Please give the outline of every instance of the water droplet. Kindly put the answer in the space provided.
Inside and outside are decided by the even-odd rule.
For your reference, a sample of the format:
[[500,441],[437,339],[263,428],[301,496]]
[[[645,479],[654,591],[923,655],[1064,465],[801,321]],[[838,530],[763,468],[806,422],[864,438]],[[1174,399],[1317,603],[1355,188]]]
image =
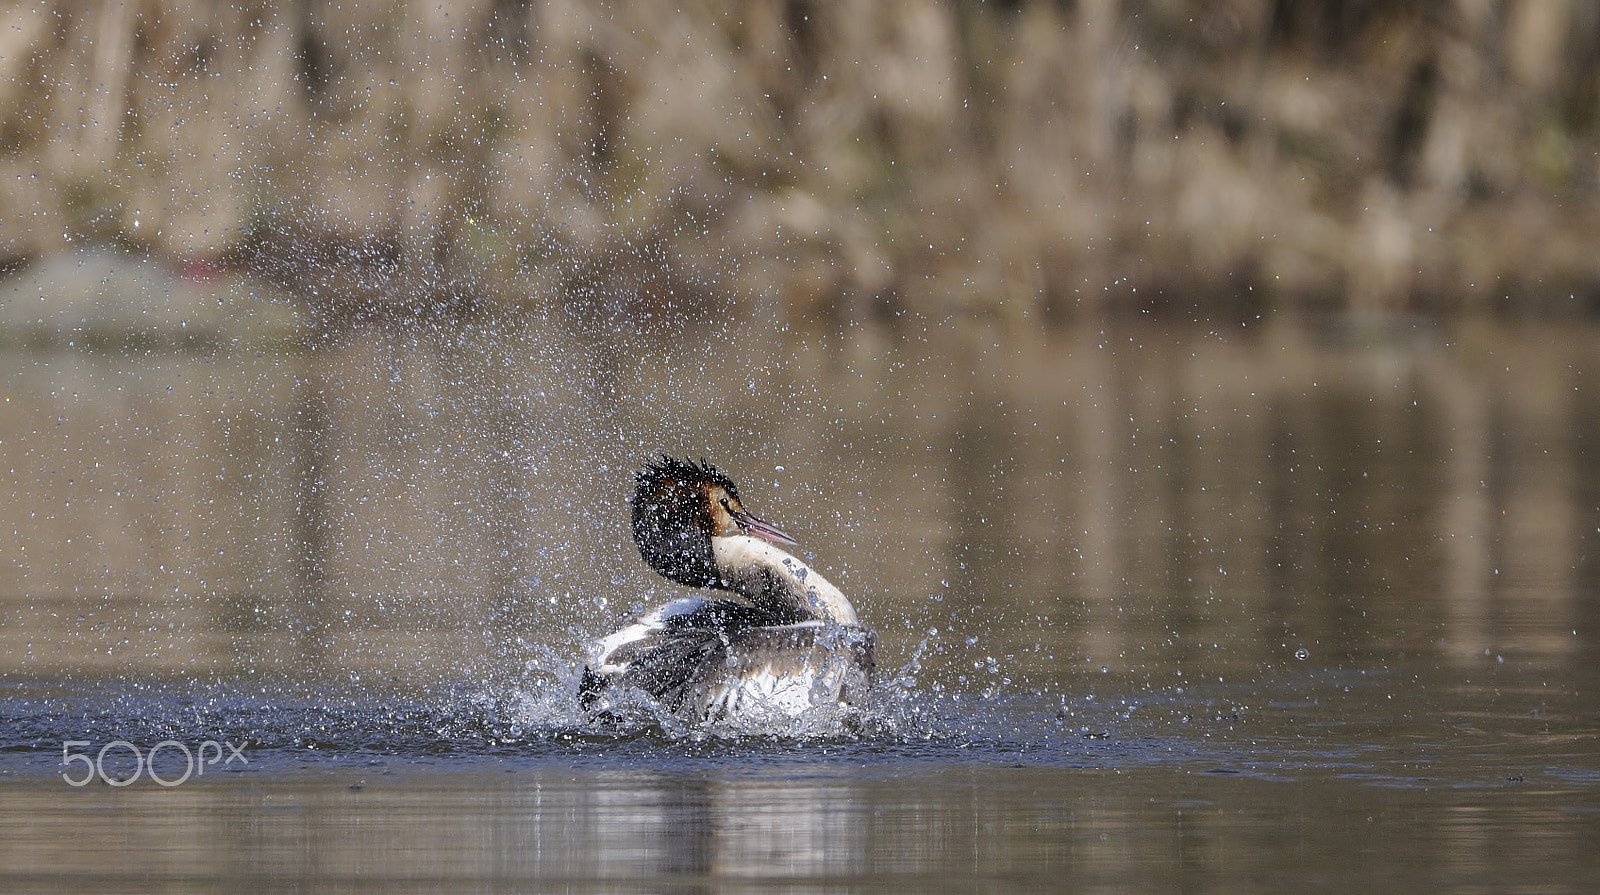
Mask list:
[[1298,649],[1297,649],[1294,655],[1299,660],[1305,660],[1309,658],[1309,651],[1303,647]]

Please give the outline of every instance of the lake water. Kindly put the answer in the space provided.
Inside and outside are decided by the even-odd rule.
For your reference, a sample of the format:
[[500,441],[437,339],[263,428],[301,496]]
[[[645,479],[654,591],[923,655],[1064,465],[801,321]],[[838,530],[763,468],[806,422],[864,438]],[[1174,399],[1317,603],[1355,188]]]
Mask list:
[[[247,284],[170,278],[150,264],[84,255],[0,283],[0,877],[7,891],[373,890],[748,891],[1320,890],[1591,891],[1600,863],[1600,332],[1589,325],[1380,319],[1110,320],[1051,327],[924,314],[827,330],[785,321],[777,310],[627,324],[538,306],[460,320],[343,324],[333,333]],[[735,477],[753,510],[788,530],[880,633],[880,689],[858,718],[758,732],[645,724],[601,730],[578,713],[571,686],[584,643],[637,607],[681,593],[642,567],[625,531],[631,471],[659,450],[708,457]]]

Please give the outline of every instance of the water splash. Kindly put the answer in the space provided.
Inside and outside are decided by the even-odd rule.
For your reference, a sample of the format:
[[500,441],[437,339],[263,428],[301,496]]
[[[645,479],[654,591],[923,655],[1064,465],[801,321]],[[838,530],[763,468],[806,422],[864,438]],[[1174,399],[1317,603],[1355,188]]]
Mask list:
[[559,736],[573,733],[587,737],[657,737],[667,741],[692,742],[760,738],[790,741],[928,739],[939,738],[942,724],[941,706],[953,701],[919,689],[917,674],[934,634],[920,642],[910,658],[892,676],[882,677],[857,704],[837,704],[820,701],[797,715],[774,705],[770,711],[744,710],[735,715],[703,721],[687,719],[641,691],[626,691],[611,695],[603,713],[585,712],[576,697],[582,664],[548,645],[529,644],[524,678],[506,691],[479,690],[465,702],[486,714],[514,738]]

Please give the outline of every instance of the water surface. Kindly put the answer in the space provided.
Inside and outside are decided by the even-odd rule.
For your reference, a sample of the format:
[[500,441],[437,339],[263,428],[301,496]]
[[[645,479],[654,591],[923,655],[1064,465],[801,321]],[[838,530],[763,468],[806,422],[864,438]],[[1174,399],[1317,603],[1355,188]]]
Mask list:
[[[622,328],[534,307],[466,320],[313,327],[264,289],[169,279],[90,256],[0,289],[6,338],[0,348],[0,712],[0,870],[10,891],[296,888],[409,890],[1006,891],[1091,888],[1586,891],[1600,867],[1600,474],[1599,335],[1592,326],[1271,317],[1227,322],[1091,321],[1056,330],[908,313],[886,325],[808,329],[766,312]],[[570,696],[582,645],[629,613],[682,592],[644,569],[627,538],[625,500],[637,464],[661,450],[710,458],[736,477],[754,510],[788,530],[880,634],[881,692],[858,718],[761,732],[588,724]],[[174,781],[185,772],[184,750],[239,748],[241,757],[163,787],[131,761],[162,743],[157,776]],[[74,787],[87,762],[105,748],[105,776]]]

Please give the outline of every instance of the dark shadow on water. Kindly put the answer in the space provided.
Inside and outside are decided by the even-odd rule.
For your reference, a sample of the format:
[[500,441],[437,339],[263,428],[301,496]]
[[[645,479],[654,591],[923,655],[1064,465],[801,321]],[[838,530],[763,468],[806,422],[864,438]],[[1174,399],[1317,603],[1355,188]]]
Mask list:
[[[1374,666],[1365,670],[1274,668],[1252,683],[1161,689],[1103,683],[1074,698],[892,692],[855,735],[805,738],[672,731],[661,724],[606,730],[565,717],[572,697],[469,685],[409,695],[293,682],[110,684],[9,683],[0,688],[0,820],[7,890],[175,891],[306,886],[428,892],[449,885],[491,891],[979,891],[1002,879],[1020,892],[1083,887],[1166,891],[1200,878],[1225,891],[1247,881],[1338,880],[1329,890],[1464,888],[1582,891],[1595,868],[1592,846],[1600,805],[1592,707],[1512,674],[1452,692],[1446,682]],[[214,764],[188,780],[181,747],[166,746],[154,771],[169,787],[135,774],[129,748],[186,743]],[[107,778],[70,786],[101,755]],[[64,742],[78,762],[62,766]]]
[[[1018,694],[983,697],[883,689],[852,723],[796,734],[689,726],[649,718],[584,719],[570,694],[542,689],[494,690],[475,684],[405,695],[306,683],[106,683],[64,688],[57,683],[13,682],[0,689],[0,778],[50,778],[61,773],[64,742],[90,754],[117,740],[147,749],[158,743],[233,743],[246,759],[223,770],[273,776],[369,769],[392,773],[467,773],[559,767],[592,772],[624,770],[740,777],[895,776],[917,766],[1050,768],[1123,772],[1160,767],[1185,773],[1284,782],[1335,778],[1388,787],[1502,785],[1533,772],[1549,785],[1585,788],[1600,785],[1600,768],[1585,760],[1548,772],[1520,764],[1553,740],[1593,738],[1594,716],[1561,708],[1523,712],[1482,691],[1480,705],[1438,714],[1429,685],[1406,686],[1387,670],[1279,674],[1276,680],[1073,698]],[[1395,745],[1392,730],[1408,724],[1410,743]],[[181,762],[181,751],[169,748],[163,760]]]

